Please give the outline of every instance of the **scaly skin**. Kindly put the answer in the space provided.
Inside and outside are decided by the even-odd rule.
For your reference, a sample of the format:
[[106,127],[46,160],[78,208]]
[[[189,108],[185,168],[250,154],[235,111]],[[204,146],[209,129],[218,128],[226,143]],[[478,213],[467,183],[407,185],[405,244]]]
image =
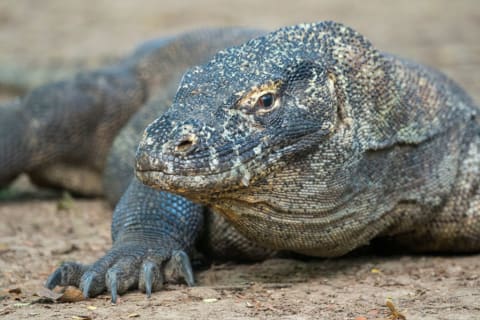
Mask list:
[[[4,184],[21,171],[44,172],[37,181],[72,188],[72,183],[58,182],[45,167],[78,174],[86,168],[98,175],[105,169],[105,193],[113,204],[122,196],[115,209],[112,226],[113,248],[91,266],[70,262],[58,268],[48,279],[46,285],[77,285],[89,297],[109,289],[113,302],[124,291],[137,287],[149,294],[179,276],[192,285],[193,279],[188,254],[196,244],[212,256],[218,258],[262,259],[281,249],[317,256],[339,256],[376,239],[409,247],[413,250],[471,252],[480,250],[480,224],[478,184],[479,152],[477,109],[469,97],[453,82],[434,70],[379,52],[363,37],[348,27],[330,22],[284,28],[236,47],[221,51],[205,64],[192,68],[184,75],[174,99],[173,90],[185,67],[205,62],[213,52],[257,36],[254,32],[233,30],[211,34],[193,33],[145,47],[117,68],[119,74],[111,77],[111,90],[103,85],[103,71],[86,75],[85,82],[74,80],[58,86],[39,88],[37,94],[46,101],[58,96],[69,102],[57,115],[65,117],[74,110],[89,111],[79,114],[99,128],[118,118],[115,112],[108,112],[106,119],[94,113],[114,105],[112,100],[126,106],[129,116],[140,109],[115,140],[109,159],[105,160],[107,150],[122,124],[98,131],[82,126],[54,131],[61,137],[71,137],[64,132],[73,132],[78,136],[91,132],[79,145],[77,140],[50,141],[45,148],[20,150],[10,141],[32,141],[32,136],[21,127],[7,140],[0,138],[0,145],[12,150],[0,162],[12,170],[0,171],[0,183]],[[133,149],[147,123],[162,115],[146,129],[137,152],[136,175],[143,183],[163,191],[153,190],[132,178]],[[70,161],[70,155],[93,150],[83,147],[100,145],[93,170],[89,159]],[[35,105],[28,97],[10,110],[25,110],[25,127],[36,127],[29,110]],[[34,164],[28,161],[36,151],[45,157]],[[40,141],[49,141],[47,131],[35,131]],[[40,117],[42,123],[58,125],[56,121]],[[104,97],[99,104],[91,103],[99,96]]]

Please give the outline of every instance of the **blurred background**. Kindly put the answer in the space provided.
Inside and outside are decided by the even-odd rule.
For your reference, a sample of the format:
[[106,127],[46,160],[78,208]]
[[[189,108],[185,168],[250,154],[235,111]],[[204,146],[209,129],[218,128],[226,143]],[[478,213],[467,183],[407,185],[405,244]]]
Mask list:
[[92,68],[112,61],[130,52],[144,40],[198,28],[235,25],[271,29],[286,25],[324,20],[336,20],[351,26],[368,37],[378,48],[422,62],[439,68],[454,78],[472,94],[476,100],[480,102],[480,2],[476,0],[461,0],[457,1],[441,0],[399,1],[382,0],[368,1],[302,0],[225,1],[217,0],[192,1],[122,0],[70,1],[56,0],[0,0],[0,90],[5,98],[11,92],[18,92],[44,82],[64,77],[79,69]]

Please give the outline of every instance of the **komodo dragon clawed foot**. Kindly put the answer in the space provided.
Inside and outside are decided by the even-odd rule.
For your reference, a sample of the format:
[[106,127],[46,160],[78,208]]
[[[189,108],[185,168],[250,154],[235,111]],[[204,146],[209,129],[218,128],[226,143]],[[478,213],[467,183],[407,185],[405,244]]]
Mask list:
[[123,293],[130,289],[138,288],[150,297],[152,293],[162,288],[166,282],[175,283],[182,279],[190,286],[194,285],[193,271],[187,254],[180,250],[167,252],[164,248],[154,249],[150,245],[129,243],[128,245],[115,246],[104,256],[93,264],[89,266],[74,262],[65,262],[50,275],[45,285],[51,290],[57,286],[75,286],[81,289],[85,298],[93,297],[107,290],[111,293],[112,302],[116,303],[118,295]]
[[137,288],[145,292],[150,296],[152,292],[161,288],[165,282],[178,282],[182,277],[189,286],[194,284],[193,272],[186,252],[190,252],[203,225],[203,208],[178,196],[153,190],[137,182],[133,181],[115,208],[112,226],[113,247],[101,258],[91,265],[87,266],[73,262],[66,263],[61,266],[48,278],[46,285],[50,289],[58,285],[73,285],[78,287],[82,290],[85,297],[93,297],[107,290],[112,294],[112,302],[116,302],[117,295],[125,292],[130,289]]

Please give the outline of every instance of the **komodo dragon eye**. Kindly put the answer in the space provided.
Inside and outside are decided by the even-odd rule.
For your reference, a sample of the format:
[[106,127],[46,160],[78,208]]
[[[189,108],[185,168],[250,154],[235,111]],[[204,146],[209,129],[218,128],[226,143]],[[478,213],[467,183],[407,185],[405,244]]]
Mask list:
[[280,98],[279,93],[281,92],[280,88],[283,83],[279,80],[275,81],[270,81],[266,83],[252,88],[248,93],[244,94],[243,92],[241,93],[242,97],[236,102],[236,107],[246,113],[249,114],[263,115],[269,113],[275,109],[280,106]]
[[273,107],[275,100],[275,96],[271,93],[267,93],[259,97],[256,103],[256,107],[259,107],[265,109],[269,109],[272,107]]

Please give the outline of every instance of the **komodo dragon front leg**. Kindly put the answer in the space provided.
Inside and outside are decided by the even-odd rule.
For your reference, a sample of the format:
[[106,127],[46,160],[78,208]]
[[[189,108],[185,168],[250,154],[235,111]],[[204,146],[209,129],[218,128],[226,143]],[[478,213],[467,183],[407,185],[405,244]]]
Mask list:
[[[151,189],[133,179],[134,153],[146,125],[164,112],[169,105],[181,76],[188,67],[203,62],[220,49],[243,42],[259,34],[256,30],[223,29],[194,32],[167,39],[149,42],[138,49],[132,56],[115,66],[77,76],[73,79],[40,87],[21,99],[0,108],[0,186],[5,186],[20,173],[27,172],[33,181],[39,184],[68,189],[80,194],[105,194],[112,204],[118,203],[113,214],[112,230],[113,246],[106,255],[90,266],[70,261],[62,265],[48,278],[46,286],[52,288],[58,285],[72,285],[80,287],[86,297],[96,295],[108,289],[114,302],[118,294],[136,286],[149,294],[162,286],[164,282],[182,275],[188,284],[193,284],[193,275],[187,254],[201,233],[204,222],[204,208],[181,197]],[[210,232],[214,232],[216,223],[211,223]],[[219,219],[206,218],[214,222]]]

